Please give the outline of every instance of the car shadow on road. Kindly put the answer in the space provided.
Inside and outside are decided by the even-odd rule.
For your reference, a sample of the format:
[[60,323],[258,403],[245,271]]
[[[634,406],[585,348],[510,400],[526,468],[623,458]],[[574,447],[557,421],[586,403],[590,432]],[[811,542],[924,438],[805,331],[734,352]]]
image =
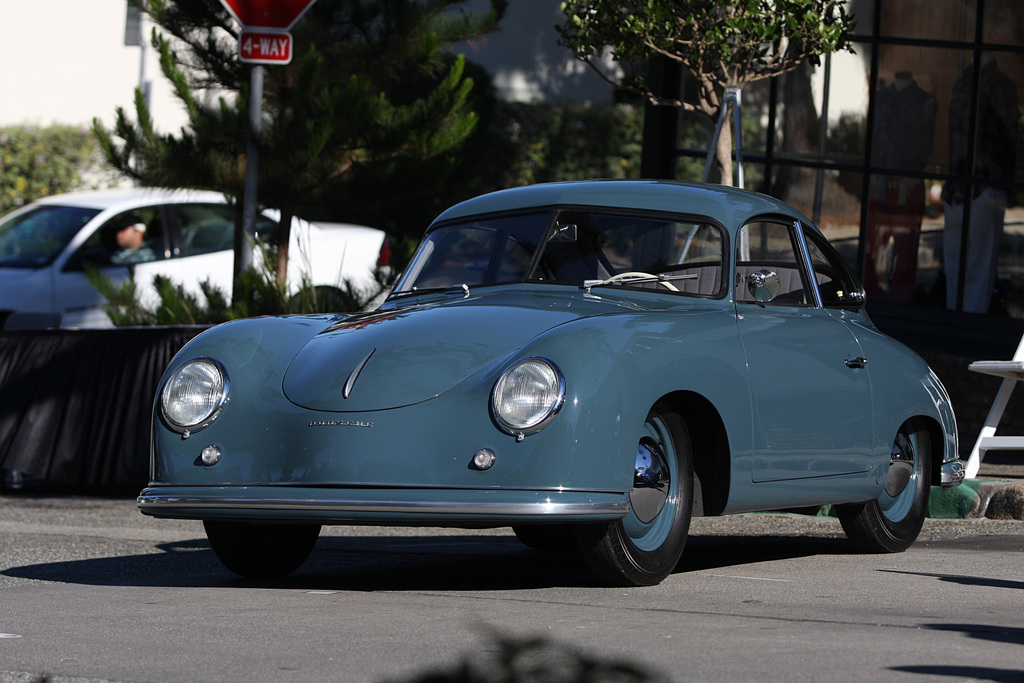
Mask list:
[[675,572],[698,571],[765,562],[786,560],[819,555],[843,555],[856,553],[852,545],[844,538],[814,535],[725,535],[691,536],[687,543],[685,552]]
[[[1001,683],[1020,683],[1024,678],[1024,669],[1002,669],[991,667],[946,665],[925,665],[893,667],[891,670],[937,677],[941,676],[963,680],[993,681]],[[960,623],[950,624],[923,624],[922,628],[933,630],[961,633],[975,639],[990,641],[1005,645],[1024,645],[1024,628],[980,624]]]
[[[205,538],[153,545],[155,551],[125,556],[83,559],[8,568],[0,574],[14,578],[91,585],[163,587],[234,586],[330,590],[515,590],[557,587],[600,587],[576,552],[545,552],[528,549],[512,536],[460,535],[447,536],[322,536],[307,562],[291,576],[275,580],[242,579],[232,574],[220,564]],[[679,574],[761,562],[781,561],[815,555],[849,553],[848,545],[840,539],[802,536],[692,536],[674,574]]]
[[[942,676],[961,680],[994,681],[1001,683],[1019,683],[1024,680],[1024,669],[997,669],[990,667],[965,667],[934,665],[912,667],[893,667],[893,671],[898,671],[935,677]],[[977,640],[986,640],[1004,645],[1024,645],[1024,629],[1004,626],[981,624],[925,624],[920,628],[962,634]],[[978,585],[1006,588],[1020,588],[1019,582],[1007,582],[1018,583],[1018,587],[987,583],[978,583]],[[945,579],[944,574],[923,574]],[[967,578],[952,578],[953,580]]]
[[979,586],[991,588],[1003,588],[1019,590],[1024,590],[1024,581],[974,576],[933,573],[914,572],[891,570],[878,570],[883,572],[914,575],[937,578],[941,581],[955,583],[970,586]]

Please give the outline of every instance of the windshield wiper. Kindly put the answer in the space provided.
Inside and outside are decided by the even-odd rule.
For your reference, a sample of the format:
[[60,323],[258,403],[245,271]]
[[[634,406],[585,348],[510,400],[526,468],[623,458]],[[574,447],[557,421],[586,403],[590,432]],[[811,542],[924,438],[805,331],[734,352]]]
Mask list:
[[464,297],[470,296],[470,289],[466,283],[456,284],[438,287],[418,288],[414,287],[410,289],[392,293],[392,297],[402,297],[411,295],[438,292],[449,292],[457,289],[461,290]]
[[606,279],[601,279],[585,280],[580,287],[589,293],[592,287],[616,284],[667,283],[673,281],[697,279],[699,275],[690,273],[692,274],[660,274],[656,275],[644,274],[624,274],[616,275]]

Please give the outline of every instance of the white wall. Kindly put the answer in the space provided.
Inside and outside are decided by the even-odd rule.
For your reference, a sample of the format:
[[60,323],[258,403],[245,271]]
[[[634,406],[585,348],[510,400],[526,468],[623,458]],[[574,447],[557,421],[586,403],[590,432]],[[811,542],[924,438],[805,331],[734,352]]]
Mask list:
[[[122,106],[134,114],[134,90],[139,84],[141,47],[124,47],[126,0],[0,0],[0,125],[24,124],[49,125],[54,123],[89,126],[94,117],[98,117],[109,127],[113,125],[116,107]],[[163,132],[174,132],[185,123],[185,115],[160,72],[155,52],[149,45],[150,23],[143,24],[147,57],[145,69],[147,80],[152,81],[151,109],[156,127]]]

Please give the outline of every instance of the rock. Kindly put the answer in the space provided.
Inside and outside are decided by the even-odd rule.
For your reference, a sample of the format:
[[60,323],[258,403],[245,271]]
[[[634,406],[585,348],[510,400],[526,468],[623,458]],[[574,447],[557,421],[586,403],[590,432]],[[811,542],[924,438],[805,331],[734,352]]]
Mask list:
[[1000,487],[993,491],[985,512],[985,516],[990,519],[1009,520],[1024,520],[1024,483],[1014,483]]

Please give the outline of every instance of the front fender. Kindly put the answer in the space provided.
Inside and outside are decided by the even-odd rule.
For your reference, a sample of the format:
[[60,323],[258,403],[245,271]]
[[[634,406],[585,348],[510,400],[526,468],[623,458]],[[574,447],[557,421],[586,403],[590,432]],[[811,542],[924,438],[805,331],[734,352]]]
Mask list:
[[865,357],[869,360],[868,369],[874,399],[879,446],[887,452],[897,431],[909,419],[923,416],[933,419],[942,430],[942,464],[959,461],[957,427],[953,408],[948,394],[941,382],[925,361],[907,347],[873,329],[864,328],[859,334]]
[[[737,337],[735,317],[729,312],[710,308],[668,311],[658,314],[598,316],[568,323],[543,334],[507,360],[509,365],[522,357],[539,356],[555,361],[566,377],[567,401],[556,421],[535,438],[558,434],[558,441],[573,450],[566,477],[572,482],[599,478],[605,487],[611,484],[623,490],[631,490],[637,442],[650,409],[663,398],[677,392],[691,392],[706,398],[722,416],[733,454],[749,453],[751,445],[750,406],[743,353]],[[749,480],[749,459],[733,460]],[[691,431],[704,426],[690,422]]]

